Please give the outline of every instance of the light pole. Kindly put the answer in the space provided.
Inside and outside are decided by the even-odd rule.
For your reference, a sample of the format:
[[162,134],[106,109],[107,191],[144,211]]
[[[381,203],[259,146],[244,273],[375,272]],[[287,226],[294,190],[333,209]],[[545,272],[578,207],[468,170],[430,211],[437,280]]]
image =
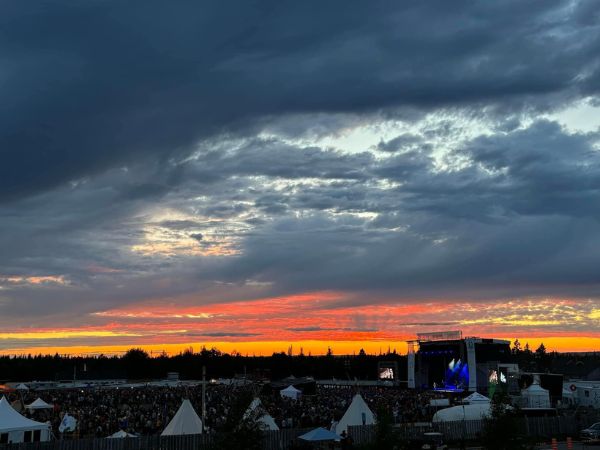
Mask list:
[[206,366],[203,366],[202,371],[202,423],[203,431],[207,430],[206,429],[206,375]]

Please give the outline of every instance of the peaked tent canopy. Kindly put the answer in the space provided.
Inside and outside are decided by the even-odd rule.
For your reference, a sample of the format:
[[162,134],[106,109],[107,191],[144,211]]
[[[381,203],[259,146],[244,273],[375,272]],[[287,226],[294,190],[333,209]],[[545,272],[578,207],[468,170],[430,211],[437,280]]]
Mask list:
[[335,433],[342,433],[343,431],[347,431],[348,426],[369,425],[376,423],[374,415],[360,394],[356,394],[346,412],[336,426]]
[[53,409],[54,407],[53,405],[49,404],[40,398],[38,397],[35,401],[25,407],[27,408],[25,409],[34,410],[49,409]]
[[250,405],[244,414],[242,419],[248,419],[255,416],[258,423],[263,430],[274,431],[278,431],[279,429],[273,418],[266,410],[259,398],[254,398]]
[[491,402],[474,402],[476,403],[449,407],[451,408],[445,408],[435,413],[432,419],[432,422],[447,422],[469,420],[480,420],[490,416],[491,412]]
[[535,383],[526,388],[521,391],[521,395],[525,402],[529,408],[550,408],[551,406],[549,391],[543,388],[539,384]]
[[261,429],[268,431],[278,431],[279,429],[273,418],[270,414],[266,413],[259,417],[258,420]]
[[292,385],[291,385],[286,388],[281,390],[280,394],[283,399],[283,397],[290,398],[296,400],[301,396],[302,392],[302,391],[296,388]]
[[20,384],[16,386],[16,390],[20,390],[27,391],[29,390],[29,388],[26,384],[22,383],[20,383]]
[[23,442],[24,438],[23,436],[25,431],[40,431],[40,441],[47,441],[50,437],[50,426],[47,424],[34,421],[24,417],[15,410],[4,396],[0,400],[0,433],[9,435],[9,442]]
[[467,403],[472,404],[470,403],[487,402],[491,402],[491,400],[487,397],[477,392],[474,392],[468,396],[463,399],[463,403]]
[[6,398],[3,396],[0,400],[0,432],[5,432],[9,430],[47,430],[50,425],[43,423],[34,421],[23,416],[13,409]]
[[340,436],[333,432],[320,427],[303,434],[298,438],[307,441],[337,441],[341,440],[341,436]]
[[185,399],[177,412],[161,434],[162,436],[177,435],[185,435],[202,434],[203,430],[203,426],[202,421],[194,409],[191,403],[188,399]]
[[123,430],[120,430],[110,436],[107,437],[110,438],[122,438],[137,437],[136,435],[128,433],[127,432]]
[[244,414],[243,418],[246,419],[250,416],[250,414],[258,408],[262,408],[262,403],[260,399],[258,398],[254,398],[248,408]]

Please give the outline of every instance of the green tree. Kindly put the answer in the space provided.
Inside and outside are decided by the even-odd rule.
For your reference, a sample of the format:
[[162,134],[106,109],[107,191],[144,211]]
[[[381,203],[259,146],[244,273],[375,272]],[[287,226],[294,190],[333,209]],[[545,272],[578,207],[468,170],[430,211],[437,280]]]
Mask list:
[[487,450],[529,450],[533,448],[532,443],[526,433],[523,420],[517,416],[517,412],[514,408],[510,406],[510,397],[505,393],[500,391],[492,398],[491,417],[485,420],[482,438],[482,442]]
[[254,414],[246,415],[246,412],[253,399],[253,394],[250,390],[239,394],[235,401],[231,406],[224,429],[225,433],[220,433],[215,446],[216,450],[244,449],[253,450],[261,450],[263,434],[258,419],[259,411],[254,411]]

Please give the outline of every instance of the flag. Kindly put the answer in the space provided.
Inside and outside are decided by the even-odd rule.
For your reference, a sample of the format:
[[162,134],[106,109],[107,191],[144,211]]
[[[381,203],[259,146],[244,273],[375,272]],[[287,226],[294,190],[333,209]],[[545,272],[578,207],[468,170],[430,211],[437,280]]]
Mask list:
[[59,426],[59,432],[63,433],[64,432],[70,432],[75,431],[77,424],[77,420],[73,417],[67,414],[66,413]]

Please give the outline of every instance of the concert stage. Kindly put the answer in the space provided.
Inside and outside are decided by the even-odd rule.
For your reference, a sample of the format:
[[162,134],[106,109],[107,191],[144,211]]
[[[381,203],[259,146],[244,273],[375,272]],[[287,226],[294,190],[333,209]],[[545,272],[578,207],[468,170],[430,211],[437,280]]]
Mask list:
[[503,387],[508,385],[508,379],[518,372],[518,366],[513,363],[509,341],[497,339],[489,339],[473,337],[463,338],[460,331],[443,332],[418,334],[417,339],[408,342],[408,387],[412,388],[450,393],[475,392],[487,393],[499,386]]

